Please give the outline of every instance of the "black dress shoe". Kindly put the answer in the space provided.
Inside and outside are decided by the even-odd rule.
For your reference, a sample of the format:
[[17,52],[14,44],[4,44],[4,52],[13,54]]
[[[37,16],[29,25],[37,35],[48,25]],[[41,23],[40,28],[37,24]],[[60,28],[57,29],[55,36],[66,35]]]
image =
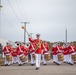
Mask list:
[[10,66],[9,64],[8,66]]
[[36,64],[31,64],[31,66],[34,66]]
[[52,63],[57,63],[55,61]]
[[48,64],[44,64],[42,65],[46,65]]
[[70,65],[73,65],[71,62]]
[[19,64],[19,66],[22,66],[22,64]]
[[62,63],[67,63],[65,61]]
[[5,64],[5,66],[8,66],[8,64]]
[[59,65],[61,64],[57,63],[55,64]]
[[38,68],[40,67],[36,67],[36,70],[40,69]]

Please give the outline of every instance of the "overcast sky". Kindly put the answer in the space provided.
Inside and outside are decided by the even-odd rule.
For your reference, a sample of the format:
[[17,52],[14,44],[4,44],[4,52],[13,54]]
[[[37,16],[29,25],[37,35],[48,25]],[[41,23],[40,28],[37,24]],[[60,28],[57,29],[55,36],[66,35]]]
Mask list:
[[[1,0],[1,4],[3,7],[1,10],[1,24],[0,28],[1,26],[0,36],[7,39],[14,41],[23,41],[24,39],[24,34],[22,29],[21,28],[22,24],[23,26],[24,24],[20,22],[31,22],[25,26],[27,26],[26,28],[29,33],[33,33],[32,36],[34,39],[36,33],[40,33],[41,35],[41,39],[52,42],[59,41],[65,41],[65,30],[67,27],[68,35],[68,41],[76,41],[76,0]],[[26,37],[27,42],[28,41],[28,37]]]

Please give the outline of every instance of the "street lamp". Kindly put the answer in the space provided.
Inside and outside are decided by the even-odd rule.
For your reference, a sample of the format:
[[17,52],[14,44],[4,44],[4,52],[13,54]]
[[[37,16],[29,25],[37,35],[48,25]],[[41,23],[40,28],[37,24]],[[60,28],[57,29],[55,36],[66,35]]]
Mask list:
[[25,32],[26,28],[26,24],[31,22],[22,22],[20,23],[24,23],[24,29],[25,27],[24,34],[24,45],[26,42],[26,30]]

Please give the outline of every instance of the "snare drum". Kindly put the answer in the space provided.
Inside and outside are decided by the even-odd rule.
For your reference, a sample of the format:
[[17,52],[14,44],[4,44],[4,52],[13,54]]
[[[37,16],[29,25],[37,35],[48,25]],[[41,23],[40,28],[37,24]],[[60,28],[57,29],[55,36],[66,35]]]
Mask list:
[[25,56],[23,54],[20,58],[21,61],[24,62],[26,61]]
[[72,54],[72,60],[75,61],[76,61],[76,54]]
[[6,60],[8,61],[12,61],[12,55],[6,55]]
[[50,55],[51,54],[47,53],[45,54],[44,55],[46,61],[47,59],[47,61],[51,59],[50,56]]
[[63,61],[64,59],[64,55],[62,54],[58,54],[58,61]]

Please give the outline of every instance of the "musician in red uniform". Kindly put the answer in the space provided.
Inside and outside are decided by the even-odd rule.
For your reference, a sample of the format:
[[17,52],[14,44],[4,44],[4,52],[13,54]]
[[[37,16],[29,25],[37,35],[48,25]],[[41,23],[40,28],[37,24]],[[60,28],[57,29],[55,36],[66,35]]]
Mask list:
[[13,48],[12,57],[12,63],[15,64],[17,63],[17,53],[16,48]]
[[53,45],[52,50],[53,59],[54,63],[58,64],[57,63],[57,58],[58,60],[57,53],[58,55],[57,48],[57,44],[56,41]]
[[43,65],[47,65],[47,61],[45,59],[44,55],[48,53],[49,53],[49,47],[46,41],[44,41],[43,44],[43,50],[42,59]]
[[64,58],[63,62],[66,63],[68,63],[68,48],[66,42],[63,46],[63,50]]
[[21,65],[22,67],[23,63],[20,59],[21,56],[24,56],[25,47],[22,45],[20,44],[22,43],[18,43],[17,45],[18,47],[16,49],[18,57],[18,63],[20,67]]
[[29,41],[33,43],[35,43],[35,51],[36,63],[36,69],[37,71],[40,67],[40,63],[42,51],[43,46],[42,48],[42,42],[40,38],[40,34],[36,34],[37,39],[35,39],[29,38]]
[[72,65],[74,64],[74,62],[72,58],[72,55],[76,54],[75,53],[75,47],[73,43],[71,43],[68,48],[69,50],[69,64]]
[[3,52],[5,57],[5,61],[4,62],[5,66],[10,66],[11,62],[12,61],[7,61],[6,56],[11,55],[11,47],[9,43],[10,42],[7,42],[5,47],[3,48]]
[[[58,55],[63,54],[63,50],[62,47],[59,42],[57,48]],[[61,61],[58,60],[58,58],[57,58],[57,65],[60,65],[61,64]],[[58,57],[58,56],[57,56]]]

